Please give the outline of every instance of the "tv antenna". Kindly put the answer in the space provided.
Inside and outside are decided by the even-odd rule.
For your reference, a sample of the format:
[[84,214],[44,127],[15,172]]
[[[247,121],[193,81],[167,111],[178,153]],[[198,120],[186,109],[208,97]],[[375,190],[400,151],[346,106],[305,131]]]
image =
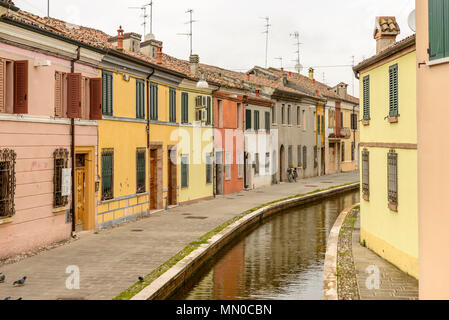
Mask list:
[[199,21],[197,20],[193,20],[193,9],[189,9],[185,12],[190,14],[190,20],[184,24],[190,24],[190,32],[188,33],[178,33],[178,35],[184,35],[189,37],[190,39],[190,55],[194,54],[193,53],[193,23]]
[[300,45],[302,44],[300,41],[300,36],[298,31],[296,31],[293,33],[289,35],[294,38],[296,40],[294,45],[298,48],[297,49],[295,52],[297,54],[297,58],[294,60],[296,63],[295,68],[299,74],[300,73],[301,73],[303,67],[302,66],[300,62]]
[[267,29],[262,33],[265,34],[266,34],[266,41],[265,64],[265,68],[267,68],[268,62],[268,46],[269,34],[269,30],[271,26],[271,24],[269,22],[270,19],[267,15],[267,17],[260,18],[263,19],[266,21],[265,28]]
[[[143,15],[143,22],[142,24],[144,28],[144,35],[143,35],[145,38],[146,34],[147,18],[150,17],[150,34],[153,34],[153,27],[152,29],[153,23],[153,1],[150,2],[150,3],[143,5],[140,7],[129,7],[129,9],[138,9],[142,11]],[[148,7],[150,7],[150,14],[147,13]]]
[[282,69],[283,67],[283,58],[281,57],[279,57],[274,59],[280,60],[280,63]]

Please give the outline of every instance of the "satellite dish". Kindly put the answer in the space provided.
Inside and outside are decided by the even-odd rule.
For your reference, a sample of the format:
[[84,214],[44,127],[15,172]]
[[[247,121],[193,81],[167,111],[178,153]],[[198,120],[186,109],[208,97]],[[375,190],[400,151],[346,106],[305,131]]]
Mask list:
[[416,32],[416,19],[415,10],[413,10],[409,15],[408,20],[408,24],[410,28],[413,32]]

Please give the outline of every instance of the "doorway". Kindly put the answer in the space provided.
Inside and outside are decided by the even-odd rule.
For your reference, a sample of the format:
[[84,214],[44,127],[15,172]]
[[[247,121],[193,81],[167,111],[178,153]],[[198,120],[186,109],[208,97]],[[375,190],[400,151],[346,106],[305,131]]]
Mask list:
[[321,148],[321,175],[325,175],[326,170],[325,165],[326,165],[325,162],[325,148]]
[[88,181],[87,177],[86,154],[76,154],[75,165],[75,199],[76,203],[75,210],[75,231],[77,232],[85,230],[88,224],[88,190],[87,185]]
[[167,205],[177,205],[177,151],[176,147],[169,147],[168,150],[168,190]]
[[157,199],[156,195],[157,185],[157,176],[156,172],[157,160],[157,150],[155,149],[151,149],[150,152],[150,210],[153,210],[157,209]]
[[224,193],[224,188],[223,173],[224,175],[223,168],[223,151],[217,151],[216,154],[216,194],[219,195],[223,195]]
[[335,171],[336,159],[335,154],[336,150],[335,143],[330,143],[329,146],[329,172],[330,174],[334,174],[336,170]]
[[251,167],[250,166],[250,157],[249,153],[245,152],[244,155],[244,186],[247,190],[249,188],[250,184]]
[[284,182],[285,181],[284,178],[283,173],[284,175],[284,165],[285,149],[283,145],[282,145],[280,149],[280,158],[279,162],[280,170],[280,182]]

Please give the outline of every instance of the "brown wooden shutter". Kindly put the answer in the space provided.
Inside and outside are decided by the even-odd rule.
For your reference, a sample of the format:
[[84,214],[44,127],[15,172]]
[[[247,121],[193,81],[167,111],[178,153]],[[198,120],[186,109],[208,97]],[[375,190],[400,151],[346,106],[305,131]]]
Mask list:
[[62,73],[56,71],[55,76],[55,117],[62,117],[63,115],[63,78]]
[[15,61],[14,64],[14,113],[23,114],[28,113],[28,60],[22,61]]
[[4,59],[0,59],[0,113],[2,113],[6,112],[6,66],[6,62]]
[[80,73],[68,73],[67,76],[67,114],[68,118],[81,118],[81,83],[82,77]]
[[93,120],[101,120],[102,118],[102,78],[93,78],[91,79],[90,80],[90,119]]

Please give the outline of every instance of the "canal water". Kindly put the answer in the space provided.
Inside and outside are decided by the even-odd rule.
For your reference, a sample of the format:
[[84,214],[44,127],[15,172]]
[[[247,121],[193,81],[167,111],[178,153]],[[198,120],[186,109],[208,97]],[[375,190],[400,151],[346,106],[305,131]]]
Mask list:
[[359,202],[359,192],[355,191],[330,198],[324,201],[290,209],[269,219],[265,223],[243,235],[227,247],[204,267],[182,288],[170,299],[183,300],[318,300],[322,298],[322,286],[324,262],[328,236],[333,225],[340,212],[351,205]]

